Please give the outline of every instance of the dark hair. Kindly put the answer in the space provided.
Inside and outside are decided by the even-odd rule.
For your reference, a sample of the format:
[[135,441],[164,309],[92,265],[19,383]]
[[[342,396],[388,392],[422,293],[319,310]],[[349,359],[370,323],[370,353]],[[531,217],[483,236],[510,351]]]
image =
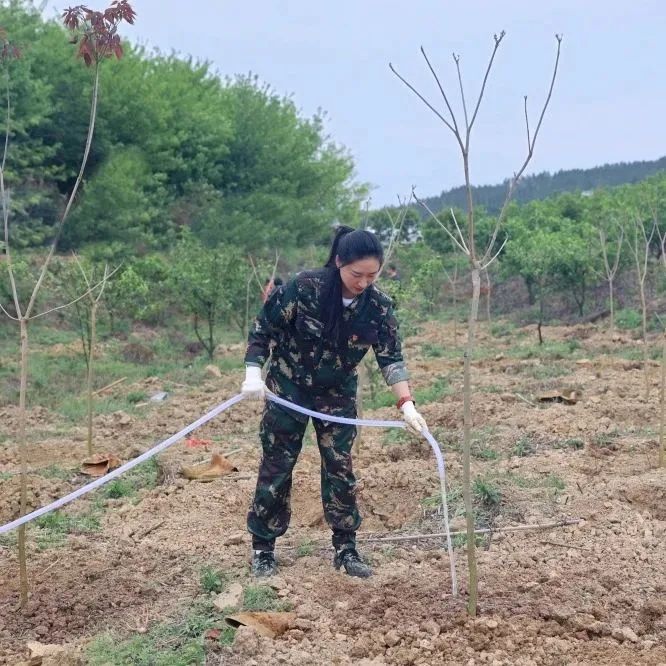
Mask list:
[[274,286],[276,287],[284,284],[283,279],[278,276],[276,276],[273,281]]
[[328,258],[325,264],[326,274],[321,297],[321,317],[323,321],[325,335],[339,341],[342,332],[341,327],[343,310],[342,297],[342,283],[339,269],[336,263],[336,257],[340,262],[341,266],[370,257],[375,257],[382,266],[384,258],[383,248],[375,234],[361,229],[355,230],[348,226],[340,225],[336,230]]

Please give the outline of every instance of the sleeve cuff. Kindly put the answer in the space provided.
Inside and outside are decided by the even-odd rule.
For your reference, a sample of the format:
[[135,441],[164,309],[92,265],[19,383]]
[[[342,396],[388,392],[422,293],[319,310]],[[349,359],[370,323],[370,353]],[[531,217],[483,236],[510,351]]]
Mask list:
[[387,385],[390,386],[401,381],[405,381],[409,379],[409,374],[406,365],[403,360],[381,368],[381,371]]

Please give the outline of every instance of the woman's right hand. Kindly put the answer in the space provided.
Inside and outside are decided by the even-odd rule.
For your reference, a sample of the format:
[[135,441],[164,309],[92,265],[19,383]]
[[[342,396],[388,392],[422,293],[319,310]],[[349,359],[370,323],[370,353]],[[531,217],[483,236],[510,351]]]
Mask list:
[[246,368],[246,375],[241,387],[241,394],[245,397],[254,400],[259,400],[264,399],[267,390],[261,374],[261,368],[257,366],[247,365]]

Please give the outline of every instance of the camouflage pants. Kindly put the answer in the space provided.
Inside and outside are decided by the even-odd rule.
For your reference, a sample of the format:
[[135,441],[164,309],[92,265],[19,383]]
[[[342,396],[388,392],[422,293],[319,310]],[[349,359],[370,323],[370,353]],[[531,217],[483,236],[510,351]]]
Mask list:
[[[267,403],[260,426],[260,438],[263,451],[254,499],[247,517],[248,530],[253,536],[253,548],[258,549],[272,549],[275,539],[287,531],[291,515],[290,503],[292,482],[292,472],[302,447],[302,442],[307,423],[290,411],[272,403]],[[356,505],[355,490],[356,481],[352,469],[351,450],[356,434],[355,426],[324,422],[313,418],[321,459],[321,494],[325,517],[333,532],[333,546],[339,549],[344,546],[355,547],[355,533],[362,521]]]

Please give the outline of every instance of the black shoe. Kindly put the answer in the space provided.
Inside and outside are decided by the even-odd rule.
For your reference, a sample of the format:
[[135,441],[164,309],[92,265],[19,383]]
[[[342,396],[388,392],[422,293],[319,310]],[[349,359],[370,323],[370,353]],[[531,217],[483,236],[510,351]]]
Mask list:
[[356,577],[365,578],[370,577],[373,573],[371,568],[362,560],[357,552],[354,548],[346,548],[341,551],[336,553],[334,560],[334,565],[337,570],[343,567],[348,575]]
[[268,577],[275,575],[277,571],[277,564],[274,553],[273,551],[258,551],[253,551],[252,566],[252,575],[259,578]]

